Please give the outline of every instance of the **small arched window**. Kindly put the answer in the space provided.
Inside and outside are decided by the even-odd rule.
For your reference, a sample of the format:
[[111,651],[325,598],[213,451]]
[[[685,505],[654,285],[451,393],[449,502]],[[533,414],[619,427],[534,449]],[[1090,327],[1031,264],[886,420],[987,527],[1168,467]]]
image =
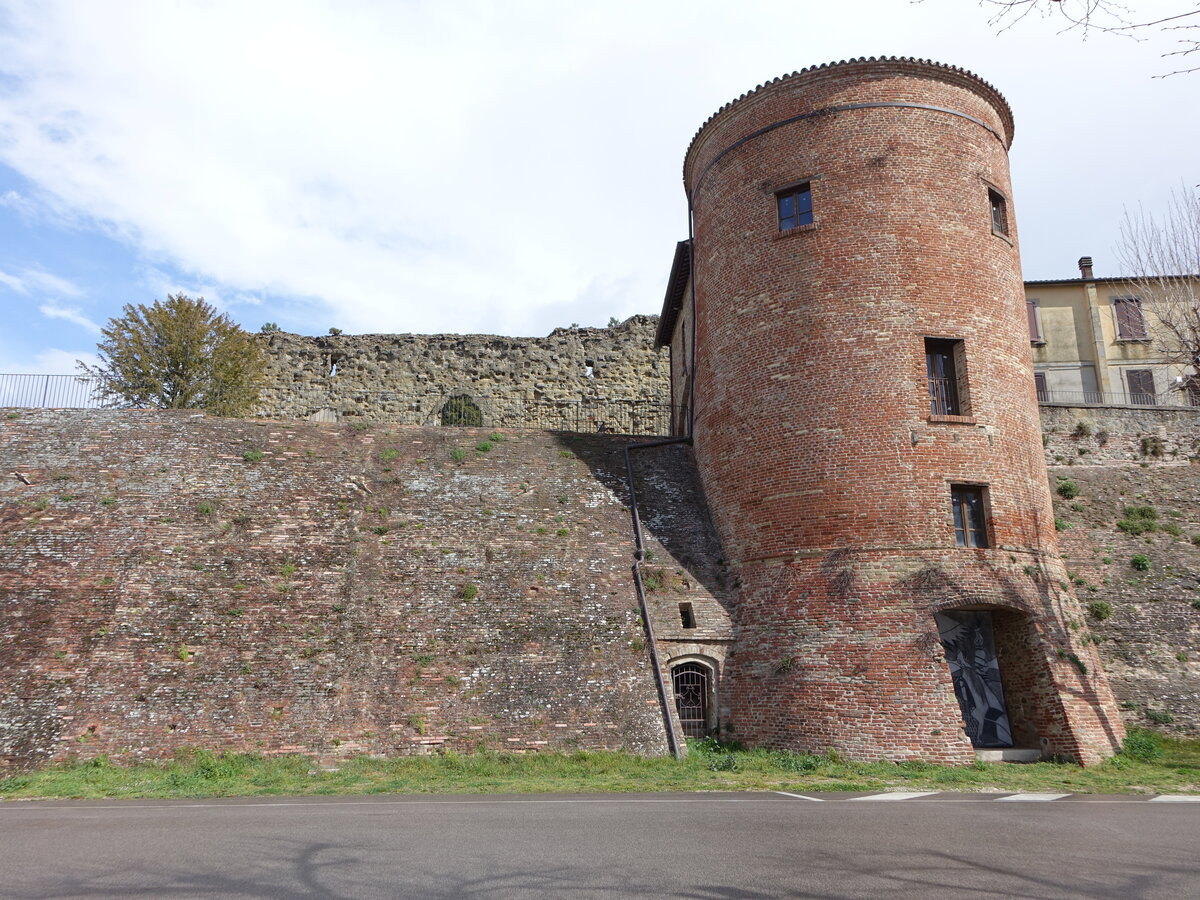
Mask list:
[[482,426],[483,419],[481,410],[468,395],[462,394],[450,397],[440,410],[440,421],[442,426]]

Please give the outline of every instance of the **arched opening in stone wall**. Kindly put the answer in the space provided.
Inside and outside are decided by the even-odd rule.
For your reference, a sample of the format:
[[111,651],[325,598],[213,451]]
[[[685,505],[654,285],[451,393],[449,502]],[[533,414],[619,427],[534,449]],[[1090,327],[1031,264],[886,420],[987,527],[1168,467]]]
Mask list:
[[707,663],[692,659],[671,664],[672,683],[680,726],[687,737],[703,738],[716,730],[715,669]]
[[1045,742],[1041,733],[1058,717],[1047,705],[1051,703],[1050,674],[1044,654],[1040,652],[1034,624],[1028,615],[1011,609],[974,607],[943,610],[934,615],[968,737],[976,749],[1000,749],[1011,748],[1039,750]]
[[483,426],[483,418],[481,410],[467,394],[459,394],[449,398],[440,410],[440,423],[444,426]]

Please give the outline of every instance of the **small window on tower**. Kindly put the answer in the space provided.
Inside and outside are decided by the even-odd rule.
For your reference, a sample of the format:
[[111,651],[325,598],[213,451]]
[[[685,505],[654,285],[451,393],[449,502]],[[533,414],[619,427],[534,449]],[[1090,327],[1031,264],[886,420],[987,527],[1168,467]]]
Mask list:
[[1005,198],[1001,193],[989,187],[988,194],[991,213],[992,229],[994,233],[1007,237],[1009,233],[1009,228]]
[[779,230],[786,231],[804,225],[813,224],[813,215],[810,185],[806,183],[799,186],[787,189],[776,195],[778,212]]
[[953,519],[956,545],[960,547],[985,548],[989,546],[987,531],[985,504],[985,488],[981,486],[963,485],[951,485]]
[[924,338],[930,416],[959,416],[970,415],[966,379],[966,363],[964,341],[955,339]]

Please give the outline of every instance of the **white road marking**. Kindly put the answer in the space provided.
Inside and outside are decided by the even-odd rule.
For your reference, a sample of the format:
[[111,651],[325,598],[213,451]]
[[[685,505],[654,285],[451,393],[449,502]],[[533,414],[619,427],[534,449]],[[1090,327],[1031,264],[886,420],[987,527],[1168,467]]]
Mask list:
[[924,792],[888,792],[855,798],[851,799],[858,800],[905,800],[929,796],[940,792],[932,791],[926,791]]
[[815,802],[826,802],[822,799],[783,791],[775,791],[775,793],[785,796]]
[[1169,795],[1161,795],[1150,798],[1149,802],[1200,802],[1200,795]]
[[1044,802],[1057,800],[1065,797],[1069,797],[1071,794],[1039,793],[1020,793],[1009,796],[998,798],[998,802],[1010,801],[1023,802]]

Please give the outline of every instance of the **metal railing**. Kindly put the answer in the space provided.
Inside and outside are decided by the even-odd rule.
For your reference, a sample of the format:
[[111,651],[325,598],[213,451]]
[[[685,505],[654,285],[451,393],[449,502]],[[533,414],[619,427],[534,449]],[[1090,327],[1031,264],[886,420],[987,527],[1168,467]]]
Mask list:
[[1151,408],[1155,407],[1200,409],[1200,395],[1186,390],[1174,390],[1156,393],[1140,392],[1129,392],[1069,391],[1039,388],[1036,393],[1039,404],[1054,404],[1080,406],[1129,406]]
[[958,388],[956,379],[949,377],[940,377],[931,375],[928,379],[929,385],[931,415],[940,416],[959,415]]
[[89,376],[37,374],[0,374],[0,407],[37,408],[69,408],[86,409],[101,408],[107,405],[98,380]]

